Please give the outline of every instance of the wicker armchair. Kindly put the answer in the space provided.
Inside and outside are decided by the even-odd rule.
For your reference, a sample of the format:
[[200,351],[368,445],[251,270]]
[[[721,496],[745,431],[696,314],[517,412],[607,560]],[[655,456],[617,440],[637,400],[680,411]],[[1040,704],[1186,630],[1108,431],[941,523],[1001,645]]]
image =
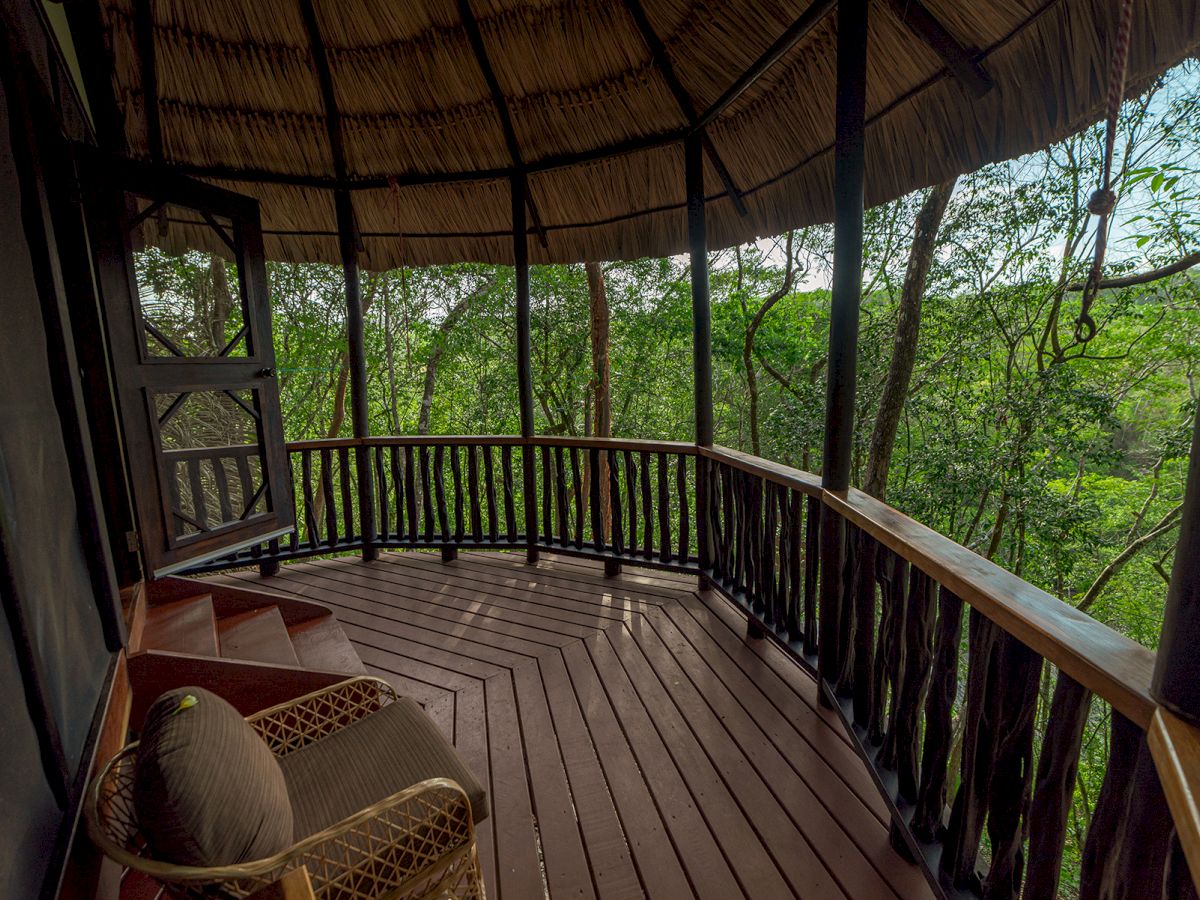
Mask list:
[[[268,858],[242,864],[213,868],[178,866],[150,858],[147,843],[139,829],[133,799],[133,779],[138,743],[128,745],[104,767],[89,788],[85,811],[89,833],[101,850],[121,865],[150,876],[181,897],[245,897],[281,878],[286,872],[304,865],[310,874],[316,898],[323,900],[422,900],[435,898],[484,899],[484,890],[478,863],[472,810],[466,791],[456,782],[443,777],[424,780],[378,802]],[[282,757],[338,731],[398,700],[391,686],[379,679],[361,676],[260,712],[246,719],[276,756]]]

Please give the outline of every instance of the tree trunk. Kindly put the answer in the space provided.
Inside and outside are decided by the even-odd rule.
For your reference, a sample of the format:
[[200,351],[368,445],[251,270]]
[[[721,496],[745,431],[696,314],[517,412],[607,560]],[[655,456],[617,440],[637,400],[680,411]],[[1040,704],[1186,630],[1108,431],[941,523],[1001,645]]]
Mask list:
[[756,333],[765,317],[777,302],[787,295],[791,288],[794,278],[793,240],[794,232],[788,232],[785,251],[787,260],[784,278],[780,287],[763,301],[746,330],[743,348],[743,363],[746,376],[749,399],[749,422],[752,452],[756,457],[761,455],[759,424],[759,396],[757,380],[753,359],[755,352],[754,344]]
[[390,430],[393,435],[400,433],[397,380],[395,365],[394,342],[392,327],[390,295],[387,277],[381,279],[380,288],[382,294],[383,324],[384,328],[385,348],[389,393],[389,400],[388,405]]
[[477,289],[462,297],[451,309],[439,326],[434,347],[427,361],[423,394],[419,411],[418,434],[429,434],[432,404],[436,383],[437,370],[444,352],[449,334],[468,309],[472,301],[486,289]]
[[[337,381],[335,391],[332,417],[325,437],[330,439],[338,437],[346,416],[346,401],[350,374],[349,370],[350,360],[348,342],[347,347],[339,354]],[[368,289],[362,293],[362,313],[365,318],[371,308],[375,292],[374,287],[368,278]],[[322,521],[325,499],[323,490],[318,490],[314,502],[314,515],[317,521]],[[319,465],[315,476],[317,484],[321,484],[323,479],[323,471]]]
[[[610,313],[608,305],[603,270],[598,262],[585,262],[589,294],[589,327],[592,361],[592,375],[594,414],[592,421],[594,437],[608,438],[612,436],[610,379],[611,374],[610,357]],[[606,544],[611,540],[611,499],[607,490],[608,474],[608,461],[605,454],[601,454],[599,472],[595,474],[600,479],[602,527]]]
[[228,274],[224,261],[214,253],[211,257],[210,267],[213,291],[213,306],[210,324],[210,334],[213,350],[219,353],[227,345],[226,330],[227,321],[235,303],[228,284]]
[[885,498],[889,468],[901,415],[908,392],[916,356],[920,328],[921,310],[929,267],[935,250],[938,231],[956,182],[956,177],[933,187],[917,215],[913,241],[900,299],[900,308],[892,355],[869,445],[869,455],[864,486],[865,492],[880,499]]

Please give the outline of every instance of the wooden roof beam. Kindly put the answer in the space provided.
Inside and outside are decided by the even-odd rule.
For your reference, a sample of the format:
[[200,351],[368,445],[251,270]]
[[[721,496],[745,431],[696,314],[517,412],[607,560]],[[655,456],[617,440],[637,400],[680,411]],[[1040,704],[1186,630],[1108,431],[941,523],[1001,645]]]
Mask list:
[[954,38],[920,0],[890,0],[891,7],[896,16],[940,57],[950,71],[976,96],[982,96],[990,91],[994,83],[987,71],[973,59],[973,55]]
[[[625,5],[649,49],[655,66],[665,81],[689,127],[695,127],[698,117],[693,103],[687,91],[683,88],[663,43],[654,30],[639,0],[625,0]],[[706,131],[701,131],[702,146],[739,215],[744,217],[749,213],[741,193]]]
[[325,115],[326,127],[336,182],[347,181],[348,173],[340,113],[336,100],[327,50],[322,36],[312,0],[298,0],[300,11],[308,34],[311,54],[316,72]]
[[836,0],[815,0],[715,102],[699,116],[692,130],[696,131],[707,127],[763,75],[805,37],[836,6]]
[[[459,12],[476,60],[487,85],[500,122],[515,173],[525,174],[526,172],[507,101],[488,56],[479,25],[468,0],[458,0]],[[526,187],[525,200],[535,230],[544,249],[548,246],[546,234],[532,196]]]
[[151,0],[134,0],[134,22],[135,40],[138,52],[143,95],[143,104],[146,123],[149,154],[152,162],[160,164],[164,161],[157,74],[157,70]]

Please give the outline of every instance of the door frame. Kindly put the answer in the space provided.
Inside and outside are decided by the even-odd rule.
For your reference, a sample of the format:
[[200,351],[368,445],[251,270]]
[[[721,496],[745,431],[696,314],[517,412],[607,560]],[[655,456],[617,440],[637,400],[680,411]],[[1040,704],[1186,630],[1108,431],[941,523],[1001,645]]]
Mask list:
[[[273,350],[269,296],[258,200],[143,163],[91,151],[81,154],[80,171],[113,372],[143,558],[148,572],[160,577],[289,533],[295,528],[290,466],[283,436]],[[232,235],[226,238],[235,254],[238,271],[236,296],[242,304],[246,356],[157,357],[147,353],[143,319],[135,274],[131,230],[148,216],[131,217],[127,198],[130,194],[196,211],[206,218],[218,216],[231,222]],[[251,391],[256,399],[258,444],[267,511],[190,536],[176,535],[171,504],[173,475],[161,450],[155,394],[197,391]],[[139,472],[152,472],[153,478],[137,477]]]

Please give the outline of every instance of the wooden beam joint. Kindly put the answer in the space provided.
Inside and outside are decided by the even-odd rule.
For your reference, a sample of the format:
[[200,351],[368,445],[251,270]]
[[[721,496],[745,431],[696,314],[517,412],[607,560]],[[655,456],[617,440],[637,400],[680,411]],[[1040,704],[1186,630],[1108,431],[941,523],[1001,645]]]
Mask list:
[[[524,164],[508,104],[488,55],[477,19],[468,0],[458,0],[458,8],[470,45],[488,89],[499,120],[513,167],[513,175],[526,180],[527,172]],[[524,193],[533,227],[543,248],[548,248],[547,234],[533,199],[526,186]]]
[[[639,0],[625,0],[625,5],[650,51],[654,65],[666,83],[689,127],[694,129],[699,118],[690,96],[678,78],[665,46],[654,30]],[[749,215],[743,196],[707,133],[702,131],[701,136],[703,148],[740,217]]]
[[974,60],[972,53],[955,39],[920,0],[889,0],[892,10],[902,23],[917,35],[940,57],[952,74],[956,77],[978,98],[990,91],[994,85],[992,78],[982,66]]
[[135,40],[139,58],[148,148],[151,161],[158,165],[164,161],[159,99],[152,5],[150,0],[134,0],[134,22]]

